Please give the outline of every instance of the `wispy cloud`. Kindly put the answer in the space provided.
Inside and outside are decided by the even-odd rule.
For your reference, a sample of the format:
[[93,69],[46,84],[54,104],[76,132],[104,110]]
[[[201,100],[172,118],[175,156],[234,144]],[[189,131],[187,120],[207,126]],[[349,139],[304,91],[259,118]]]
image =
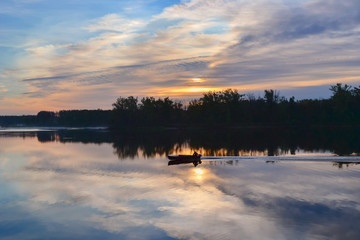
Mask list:
[[89,25],[85,29],[91,32],[102,31],[108,31],[123,32],[127,33],[131,32],[135,32],[142,27],[144,27],[145,22],[142,20],[138,20],[128,19],[124,17],[120,16],[116,14],[109,14],[101,18],[93,20],[94,23]]
[[[341,81],[358,85],[360,73],[358,68],[360,61],[357,51],[360,47],[360,9],[358,0],[350,0],[345,2],[317,0],[311,1],[297,1],[292,4],[282,1],[235,1],[219,0],[215,1],[193,0],[166,7],[159,14],[144,18],[131,18],[123,14],[113,13],[88,21],[83,21],[79,31],[88,32],[88,37],[61,44],[57,43],[38,44],[32,39],[32,45],[25,44],[26,55],[18,59],[15,71],[11,70],[6,73],[21,82],[27,86],[27,92],[42,92],[43,97],[38,99],[39,106],[48,104],[47,96],[54,98],[55,94],[66,94],[75,98],[81,88],[91,85],[107,89],[110,85],[114,90],[108,93],[109,98],[101,100],[101,105],[111,105],[110,97],[116,98],[118,94],[149,95],[171,95],[177,97],[194,96],[199,95],[189,88],[188,83],[192,78],[202,77],[205,81],[194,83],[198,89],[221,88],[231,87],[246,91],[255,91],[267,88],[276,88],[284,91],[302,86],[326,86]],[[95,88],[90,88],[88,94],[100,95]],[[93,106],[84,102],[83,108],[88,108]],[[183,92],[173,90],[183,88]]]
[[51,80],[64,79],[68,77],[65,76],[56,76],[52,77],[46,77],[40,78],[24,79],[23,81],[27,82],[34,81],[40,81]]
[[6,92],[9,90],[4,86],[6,85],[0,84],[0,92]]

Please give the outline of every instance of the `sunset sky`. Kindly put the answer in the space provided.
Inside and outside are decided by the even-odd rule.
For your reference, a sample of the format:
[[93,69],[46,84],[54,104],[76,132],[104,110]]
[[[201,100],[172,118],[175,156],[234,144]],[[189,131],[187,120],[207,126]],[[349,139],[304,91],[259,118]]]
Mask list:
[[311,98],[326,98],[330,96],[329,86],[339,82],[356,86],[360,85],[360,0],[354,0],[174,0],[0,0],[0,115],[17,114],[34,114],[41,110],[57,111],[63,109],[109,109],[118,96],[140,96],[170,97],[176,99],[189,99],[201,96],[202,92],[232,88],[242,93],[252,93],[260,95],[264,89],[276,89],[288,97],[294,95],[296,99]]

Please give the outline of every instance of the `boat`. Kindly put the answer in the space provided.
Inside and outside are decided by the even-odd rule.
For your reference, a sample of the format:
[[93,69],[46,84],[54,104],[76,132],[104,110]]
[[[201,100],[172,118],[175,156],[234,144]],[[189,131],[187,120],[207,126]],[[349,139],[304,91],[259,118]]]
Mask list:
[[195,152],[193,155],[168,155],[168,159],[170,160],[168,163],[168,165],[173,165],[182,164],[193,163],[195,167],[196,166],[199,164],[201,164],[201,157],[202,155]]

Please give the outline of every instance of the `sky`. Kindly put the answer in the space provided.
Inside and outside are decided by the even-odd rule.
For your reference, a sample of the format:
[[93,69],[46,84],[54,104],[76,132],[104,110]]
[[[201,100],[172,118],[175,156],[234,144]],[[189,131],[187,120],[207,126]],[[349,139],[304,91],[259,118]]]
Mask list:
[[23,114],[35,114],[40,110],[56,111],[63,109],[111,109],[111,105],[118,97],[139,96],[168,97],[184,101],[202,96],[204,92],[231,88],[243,93],[261,96],[264,89],[276,89],[282,95],[298,99],[311,98],[328,98],[331,94],[329,87],[337,83],[345,83],[354,86],[360,86],[360,1],[354,0],[147,0],[0,0],[0,115]]

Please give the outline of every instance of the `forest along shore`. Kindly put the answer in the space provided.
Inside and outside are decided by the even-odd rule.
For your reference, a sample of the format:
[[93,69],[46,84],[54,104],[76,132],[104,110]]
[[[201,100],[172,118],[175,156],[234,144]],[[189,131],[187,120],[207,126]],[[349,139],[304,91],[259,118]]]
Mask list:
[[112,105],[112,110],[62,110],[58,112],[41,111],[36,115],[8,116],[0,116],[0,127],[23,126],[104,126],[112,129],[145,128],[187,128],[218,127],[229,128],[270,127],[279,126],[283,127],[314,126],[360,126],[360,88],[347,85],[343,85],[339,83],[330,87],[333,96],[327,99],[313,99],[295,100],[295,97],[287,98],[281,96],[277,90],[265,90],[263,97],[256,97],[250,94],[242,94],[235,90],[229,89],[221,91],[204,93],[201,98],[192,100],[186,104],[173,100],[168,97],[164,98],[145,97],[139,100],[136,96],[120,97]]

